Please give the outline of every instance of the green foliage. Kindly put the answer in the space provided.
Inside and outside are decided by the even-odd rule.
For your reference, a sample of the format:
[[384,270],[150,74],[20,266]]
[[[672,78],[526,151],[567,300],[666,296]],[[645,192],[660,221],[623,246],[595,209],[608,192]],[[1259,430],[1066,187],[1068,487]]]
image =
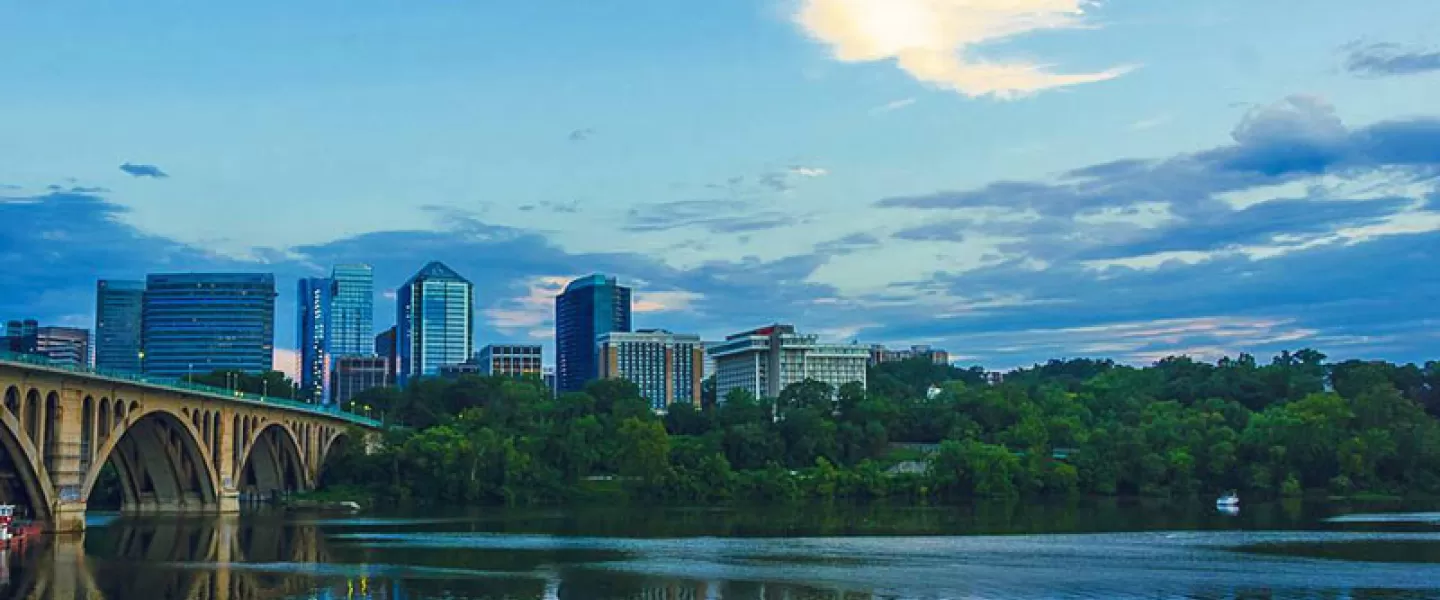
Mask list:
[[1249,354],[1211,364],[1176,356],[1142,369],[1093,360],[1055,361],[1008,373],[1001,384],[988,384],[981,369],[964,370],[917,361],[881,364],[869,373],[870,390],[853,383],[836,389],[815,381],[796,382],[772,400],[734,389],[718,401],[673,406],[663,417],[653,415],[633,384],[612,380],[592,382],[584,391],[551,398],[538,381],[491,377],[417,381],[404,390],[373,389],[355,399],[392,425],[371,455],[352,445],[334,453],[321,485],[359,487],[382,499],[434,504],[617,501],[653,503],[782,502],[889,499],[959,501],[969,498],[1088,494],[1195,495],[1236,488],[1255,496],[1291,496],[1322,489],[1345,495],[1440,492],[1440,423],[1435,419],[1440,367],[1352,361],[1328,365],[1323,354],[1303,349],[1261,365]]

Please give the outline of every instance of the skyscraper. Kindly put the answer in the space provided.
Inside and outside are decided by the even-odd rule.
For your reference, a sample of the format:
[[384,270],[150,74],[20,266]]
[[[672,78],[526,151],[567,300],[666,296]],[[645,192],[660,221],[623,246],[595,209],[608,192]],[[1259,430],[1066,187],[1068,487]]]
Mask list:
[[558,393],[581,390],[587,382],[600,377],[597,349],[598,335],[614,332],[629,332],[631,328],[631,290],[627,287],[619,286],[615,278],[596,274],[571,281],[556,299],[555,335],[556,349],[556,382]]
[[98,280],[97,285],[97,302],[94,335],[95,367],[99,369],[138,373],[142,371],[140,360],[142,332],[142,317],[145,285],[144,281],[122,280]]
[[191,273],[187,274],[154,274],[147,276],[142,318],[143,371],[148,374],[170,377],[207,373],[218,369],[261,372],[273,369],[274,300],[276,295],[273,275],[256,273]]
[[331,310],[330,349],[333,356],[373,355],[373,270],[369,264],[345,264],[333,266],[331,278],[335,283],[334,297]]
[[473,284],[445,265],[437,261],[428,264],[397,291],[397,327],[398,383],[403,386],[412,378],[438,374],[441,366],[465,362],[473,353]]
[[318,404],[328,404],[330,383],[329,372],[334,341],[332,328],[333,308],[337,282],[328,278],[301,278],[297,286],[297,347],[299,358],[300,398]]

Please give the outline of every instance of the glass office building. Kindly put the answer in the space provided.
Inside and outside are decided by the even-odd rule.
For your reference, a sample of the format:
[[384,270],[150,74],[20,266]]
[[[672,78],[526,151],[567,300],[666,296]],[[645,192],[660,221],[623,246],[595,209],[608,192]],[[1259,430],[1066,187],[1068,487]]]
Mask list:
[[600,377],[597,345],[598,335],[614,332],[629,332],[631,328],[631,290],[627,287],[619,286],[615,278],[597,274],[571,281],[556,299],[555,335],[556,351],[556,377],[557,393],[580,391],[586,383]]
[[98,280],[97,285],[94,339],[95,367],[101,369],[137,373],[141,372],[140,355],[142,348],[142,321],[145,287],[145,282],[130,280]]
[[297,286],[297,349],[299,360],[299,381],[301,398],[312,403],[329,404],[330,363],[332,355],[333,337],[332,324],[334,299],[337,287],[336,280],[325,278],[301,278]]
[[396,343],[398,366],[398,383],[403,386],[412,378],[439,375],[441,366],[465,362],[473,355],[473,284],[442,263],[430,262],[397,291],[397,324]]
[[147,276],[142,318],[143,371],[148,374],[175,378],[221,370],[237,370],[247,372],[263,372],[273,369],[275,284],[273,274],[245,273],[189,273],[185,274],[154,274]]
[[333,302],[331,307],[330,350],[333,356],[373,355],[373,309],[374,301],[373,271],[371,266],[366,264],[346,264],[333,267],[331,277],[335,284]]

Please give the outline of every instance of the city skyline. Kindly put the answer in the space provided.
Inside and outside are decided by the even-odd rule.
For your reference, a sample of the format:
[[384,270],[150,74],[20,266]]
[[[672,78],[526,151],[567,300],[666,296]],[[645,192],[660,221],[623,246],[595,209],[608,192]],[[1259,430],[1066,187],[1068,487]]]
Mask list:
[[[362,1],[341,14],[262,1],[239,7],[194,7],[142,17],[109,7],[16,6],[0,1],[16,46],[56,50],[0,56],[0,68],[27,91],[0,99],[0,220],[17,225],[0,232],[0,317],[93,328],[97,280],[139,280],[155,272],[273,272],[279,299],[295,298],[295,282],[352,262],[373,264],[373,329],[384,329],[403,281],[431,260],[443,261],[475,283],[474,345],[540,342],[553,357],[553,298],[567,280],[602,271],[633,287],[636,326],[697,333],[707,340],[766,323],[791,322],[828,340],[947,348],[956,362],[1003,369],[1057,357],[1090,356],[1143,364],[1172,353],[1205,358],[1312,346],[1333,356],[1422,361],[1440,344],[1439,281],[1429,263],[1440,251],[1440,113],[1440,52],[1430,35],[1440,19],[1424,0],[1396,0],[1382,10],[1325,0],[1302,12],[1266,3],[1016,2],[1017,12],[977,17],[948,2],[740,1],[679,11],[654,4],[600,9],[540,1],[531,6],[396,7]],[[277,349],[295,352],[297,310],[282,303],[274,317]],[[1004,77],[975,77],[979,67],[996,67]],[[1026,22],[1025,6],[1046,17]]]

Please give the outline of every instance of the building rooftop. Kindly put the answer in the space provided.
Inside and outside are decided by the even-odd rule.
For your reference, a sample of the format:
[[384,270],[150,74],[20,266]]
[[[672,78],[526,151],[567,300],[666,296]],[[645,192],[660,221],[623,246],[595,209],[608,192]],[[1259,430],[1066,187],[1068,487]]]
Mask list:
[[596,287],[606,285],[617,285],[617,279],[600,273],[595,273],[590,275],[572,280],[565,287],[561,294],[567,293],[573,289],[581,289],[591,287]]
[[407,285],[417,281],[440,280],[461,281],[469,284],[471,282],[440,261],[432,261],[424,266],[413,276],[407,281]]

